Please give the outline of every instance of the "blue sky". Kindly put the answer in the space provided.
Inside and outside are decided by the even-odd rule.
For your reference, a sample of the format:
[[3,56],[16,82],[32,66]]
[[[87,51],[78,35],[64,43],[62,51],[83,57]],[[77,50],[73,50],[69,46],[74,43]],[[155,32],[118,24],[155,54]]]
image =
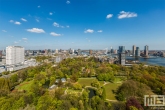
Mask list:
[[0,0],[0,49],[5,49],[6,46],[13,45],[17,45],[25,47],[25,49],[67,49],[71,48],[76,49],[80,48],[83,49],[103,49],[112,47],[116,49],[121,45],[123,45],[128,49],[132,49],[132,45],[139,46],[142,51],[145,45],[149,45],[149,49],[154,49],[165,50],[165,0]]

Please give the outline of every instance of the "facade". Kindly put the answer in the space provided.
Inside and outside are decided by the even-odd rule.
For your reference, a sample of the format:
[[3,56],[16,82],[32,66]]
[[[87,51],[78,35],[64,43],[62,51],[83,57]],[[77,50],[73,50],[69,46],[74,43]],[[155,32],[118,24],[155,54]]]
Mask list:
[[81,49],[78,49],[78,55],[81,55]]
[[2,57],[2,51],[0,51],[0,60]]
[[132,55],[135,56],[136,50],[136,46],[134,44],[132,50]]
[[91,50],[89,50],[89,54],[92,55],[93,51]]
[[9,65],[21,63],[25,62],[24,61],[24,48],[20,46],[9,46],[7,47],[6,48],[6,64]]
[[114,53],[114,49],[112,47],[111,52],[112,53]]
[[119,62],[121,65],[125,65],[125,46],[119,46],[119,52],[118,50],[119,54]]
[[147,44],[144,48],[144,55],[147,56],[148,56],[149,46]]
[[140,48],[138,47],[136,47],[135,56],[138,57],[140,56]]
[[125,46],[119,46],[119,51],[118,49],[119,53],[125,53]]
[[58,53],[58,49],[56,49],[55,51],[56,55]]

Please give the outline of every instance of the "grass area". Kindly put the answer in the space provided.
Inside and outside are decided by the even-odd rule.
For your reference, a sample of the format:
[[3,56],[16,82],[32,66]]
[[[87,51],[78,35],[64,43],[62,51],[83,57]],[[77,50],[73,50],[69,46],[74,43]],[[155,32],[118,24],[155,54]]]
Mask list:
[[122,84],[120,83],[109,83],[104,86],[106,91],[106,99],[112,100],[116,100],[114,91],[118,90],[116,89]]
[[17,90],[24,90],[29,91],[32,83],[33,83],[33,80],[29,81],[25,81],[20,84],[14,88]]
[[[115,77],[115,80],[112,82],[114,83],[108,82],[109,83],[104,86],[106,90],[106,99],[112,100],[116,100],[114,91],[118,90],[117,89],[122,83],[125,79],[127,77]],[[82,85],[83,87],[83,85],[87,86],[91,86],[92,81],[96,79],[97,78],[79,78],[78,83]],[[105,81],[99,81],[101,86],[103,86],[104,82]],[[73,91],[72,89],[71,91]]]
[[126,80],[126,77],[115,77],[115,80],[112,82],[117,83],[121,83]]
[[91,86],[92,81],[96,79],[97,78],[79,78],[78,83],[82,85],[83,87],[83,85],[87,86]]
[[71,89],[67,89],[67,94],[74,94],[78,96],[81,94],[82,90],[77,90]]

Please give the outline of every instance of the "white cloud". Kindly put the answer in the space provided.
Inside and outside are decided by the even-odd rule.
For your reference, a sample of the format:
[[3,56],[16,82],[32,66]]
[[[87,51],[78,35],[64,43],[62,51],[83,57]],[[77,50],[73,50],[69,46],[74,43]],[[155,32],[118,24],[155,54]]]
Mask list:
[[67,2],[65,3],[70,4],[70,1],[68,0],[67,1]]
[[31,29],[27,29],[28,32],[39,33],[44,33],[46,32],[42,29],[37,28],[33,28]]
[[65,27],[69,28],[71,26],[68,25]]
[[13,24],[20,25],[21,23],[17,21]]
[[[53,26],[63,28],[65,28],[65,26],[63,26],[59,24],[56,22],[55,23],[54,21]],[[67,29],[68,27],[66,25]]]
[[64,26],[60,26],[62,28],[66,28]]
[[11,23],[15,21],[11,20],[8,22],[12,22]]
[[21,18],[21,20],[26,22],[27,20],[23,18]]
[[39,22],[40,22],[39,19],[36,18],[36,21]]
[[118,19],[129,18],[133,17],[137,17],[137,13],[131,12],[129,12],[121,11],[119,15],[118,13]]
[[4,32],[8,32],[6,30],[2,30]]
[[85,33],[93,33],[95,31],[91,29],[88,29],[83,32]]
[[101,30],[96,31],[100,33],[104,31]]
[[16,44],[19,42],[15,41],[13,42]]
[[53,15],[52,11],[51,13],[50,11],[49,15]]
[[105,17],[108,19],[112,18],[113,16],[113,14],[109,14]]
[[59,27],[60,25],[58,23],[54,22],[53,24],[55,27]]
[[61,34],[58,34],[54,32],[51,32],[50,35],[55,36],[61,36]]
[[22,38],[22,40],[29,40],[26,38]]
[[37,7],[40,8],[40,6]]

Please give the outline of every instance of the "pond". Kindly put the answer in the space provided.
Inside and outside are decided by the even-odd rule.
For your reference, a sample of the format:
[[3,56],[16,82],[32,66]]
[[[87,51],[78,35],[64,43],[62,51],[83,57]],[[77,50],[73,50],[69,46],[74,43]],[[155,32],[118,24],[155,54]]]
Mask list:
[[91,97],[96,96],[95,90],[91,88],[88,88],[89,92],[89,98],[93,98]]

